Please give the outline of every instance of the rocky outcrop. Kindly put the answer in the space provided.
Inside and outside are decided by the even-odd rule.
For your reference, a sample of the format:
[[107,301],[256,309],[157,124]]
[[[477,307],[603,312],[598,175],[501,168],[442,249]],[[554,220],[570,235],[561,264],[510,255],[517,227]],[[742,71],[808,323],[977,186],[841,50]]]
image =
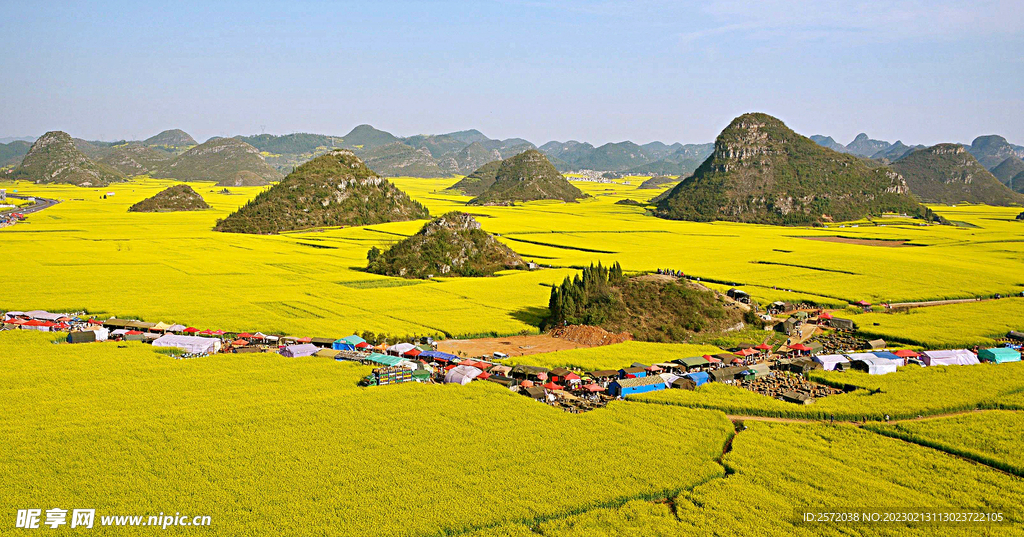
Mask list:
[[961,144],[945,143],[912,152],[892,165],[892,169],[904,177],[912,193],[924,201],[934,203],[983,203],[993,205],[1006,205],[1024,203],[1024,197],[1012,191],[988,171]]
[[132,212],[170,212],[203,210],[211,208],[203,198],[189,186],[184,184],[179,184],[168,188],[151,197],[132,205],[127,211]]
[[106,165],[94,162],[76,148],[75,143],[71,136],[61,131],[51,131],[40,137],[31,147],[18,167],[10,175],[14,179],[34,181],[40,183],[52,183],[71,184],[84,187],[95,186],[104,186],[112,182],[125,180],[124,174]]
[[410,278],[430,278],[436,276],[487,276],[501,270],[520,267],[525,264],[520,256],[482,229],[480,224],[471,215],[461,212],[450,212],[429,222],[416,234],[395,244],[385,252],[373,248],[368,255],[368,271],[380,274]]
[[924,209],[908,195],[908,186],[900,175],[886,168],[871,168],[857,157],[832,151],[794,132],[777,119],[766,114],[753,113],[739,116],[717,137],[713,153],[695,172],[672,189],[652,200],[657,203],[656,215],[664,218],[701,221],[721,220],[786,225],[856,220],[868,215],[889,212],[924,214]]
[[571,202],[588,196],[571,184],[563,177],[540,151],[531,149],[501,162],[496,171],[494,182],[482,193],[467,203],[471,205],[506,205],[518,202],[541,200],[559,200]]
[[262,192],[240,209],[217,223],[215,231],[261,234],[273,234],[285,231],[317,227],[363,225],[428,218],[429,214],[426,208],[370,169],[352,151],[337,149],[297,167],[279,183]]

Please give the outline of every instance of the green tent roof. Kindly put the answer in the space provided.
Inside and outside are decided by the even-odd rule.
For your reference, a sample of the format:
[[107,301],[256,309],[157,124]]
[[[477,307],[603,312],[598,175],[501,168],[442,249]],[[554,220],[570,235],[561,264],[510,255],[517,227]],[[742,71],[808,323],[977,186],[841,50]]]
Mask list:
[[991,348],[989,349],[983,349],[978,352],[978,358],[983,361],[988,361],[996,363],[1017,362],[1021,360],[1021,353],[1011,348]]
[[366,359],[373,362],[378,363],[383,365],[392,366],[396,365],[405,360],[400,357],[387,355],[378,353],[371,353]]
[[342,338],[339,340],[354,346],[360,343],[365,343],[364,339],[356,335],[352,335]]

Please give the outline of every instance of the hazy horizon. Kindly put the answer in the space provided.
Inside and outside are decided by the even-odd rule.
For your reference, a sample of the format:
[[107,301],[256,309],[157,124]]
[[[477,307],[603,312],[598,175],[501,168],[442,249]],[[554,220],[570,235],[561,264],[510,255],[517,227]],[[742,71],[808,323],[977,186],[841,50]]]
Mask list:
[[0,41],[7,52],[0,60],[7,86],[0,104],[0,137],[37,136],[48,130],[63,130],[83,139],[144,139],[166,129],[181,128],[200,141],[216,136],[309,132],[341,136],[363,122],[399,136],[477,129],[492,138],[522,137],[536,144],[573,139],[598,145],[617,141],[707,143],[739,113],[758,111],[773,114],[799,133],[827,135],[846,145],[861,131],[873,138],[910,144],[968,143],[979,135],[998,134],[1020,145],[1024,140],[1024,9],[1019,3],[1002,0],[975,2],[799,2],[772,0],[749,5],[729,0],[704,2],[514,1],[469,3],[416,1],[364,3],[294,2],[285,7],[263,2],[223,2],[152,7],[123,2],[0,6]]

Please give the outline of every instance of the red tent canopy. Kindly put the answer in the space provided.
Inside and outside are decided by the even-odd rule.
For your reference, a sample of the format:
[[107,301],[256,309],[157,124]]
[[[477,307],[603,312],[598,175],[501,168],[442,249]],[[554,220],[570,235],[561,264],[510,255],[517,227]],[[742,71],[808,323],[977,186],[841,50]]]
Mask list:
[[239,333],[237,337],[242,338],[251,338],[255,337],[251,334],[247,332]]
[[721,360],[715,357],[709,355],[705,355],[704,358],[710,362],[717,363],[721,363]]
[[212,332],[213,335],[223,335],[227,332],[218,329]]
[[740,358],[736,358],[732,360],[731,363],[738,363],[742,364],[742,359]]
[[564,388],[563,387],[553,383],[554,382],[549,382],[547,383],[542,385],[543,388],[550,390],[561,390]]
[[594,384],[589,384],[582,387],[584,390],[595,393],[605,391],[605,388],[601,387],[600,385]]
[[402,356],[407,357],[415,357],[417,356],[422,352],[418,349],[414,348],[402,354]]
[[854,303],[854,304],[859,306],[866,307],[871,306],[871,303],[864,300],[860,300]]
[[143,333],[143,332],[135,330],[131,330],[125,333],[128,335],[139,335]]
[[753,348],[760,350],[771,350],[772,348],[771,346],[763,343]]
[[92,324],[102,325],[103,321],[95,319],[89,319],[88,318],[87,323]]
[[475,378],[485,380],[490,377],[490,374],[486,372],[482,372]]
[[188,327],[183,330],[184,333],[199,333],[200,331],[199,329],[192,327]]
[[745,357],[756,354],[758,354],[757,350],[753,348],[746,348],[748,349],[743,349],[733,354],[736,354]]
[[362,342],[355,345],[355,348],[362,349],[368,348],[372,346],[370,344],[365,342]]
[[249,341],[248,341],[244,339],[239,339],[234,341],[230,344],[233,346],[244,346],[249,344]]
[[312,339],[311,337],[301,337],[303,338],[298,338],[295,340],[301,343],[309,343],[313,340]]
[[788,347],[792,350],[803,352],[812,350],[808,347],[800,343],[796,343],[798,344],[791,345]]
[[[524,380],[520,385],[521,387],[526,388],[533,387],[534,385],[533,381],[528,380]],[[455,366],[450,366],[453,367]]]
[[213,333],[211,330],[207,329],[204,330],[200,332],[200,334],[205,335],[212,335]]
[[823,312],[820,316],[819,314],[819,319],[822,319],[829,320],[833,319],[833,316],[827,312]]
[[901,349],[894,352],[896,356],[904,358],[915,358],[920,356],[920,354],[910,350],[905,349]]
[[566,380],[581,380],[579,376],[574,373],[570,373],[563,378]]

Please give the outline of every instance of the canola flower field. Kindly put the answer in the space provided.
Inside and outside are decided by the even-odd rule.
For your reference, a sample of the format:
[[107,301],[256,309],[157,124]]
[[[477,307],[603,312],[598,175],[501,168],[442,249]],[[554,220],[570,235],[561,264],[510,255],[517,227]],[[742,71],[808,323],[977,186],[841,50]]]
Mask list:
[[[492,278],[415,281],[364,273],[366,251],[373,246],[386,246],[418,231],[422,221],[260,236],[214,233],[213,224],[259,192],[260,188],[232,188],[227,195],[210,183],[191,184],[214,209],[187,213],[127,213],[127,207],[175,182],[138,178],[102,189],[0,182],[0,187],[64,201],[0,233],[0,244],[13,262],[6,263],[2,308],[77,309],[232,330],[252,329],[310,335],[371,331],[395,336],[436,334],[451,337],[536,333],[536,323],[545,315],[549,286],[591,262],[620,263],[628,272],[673,268],[723,286],[740,285],[760,301],[807,301],[836,306],[863,299],[873,303],[1020,294],[1024,284],[1019,274],[1024,247],[1016,209],[973,206],[934,207],[956,226],[919,226],[897,218],[825,228],[791,228],[742,224],[675,222],[646,216],[642,208],[614,204],[623,198],[646,199],[660,192],[623,183],[575,183],[594,197],[579,203],[534,202],[511,207],[473,207],[469,212],[525,258],[556,268],[506,272]],[[456,180],[399,178],[393,181],[436,214],[465,207],[468,198],[441,193]],[[910,338],[925,345],[939,345],[961,331],[970,339],[988,341],[1002,330],[955,316],[945,324],[925,323]],[[999,303],[990,315],[1008,317]]]
[[980,461],[1024,478],[1024,461],[1020,458],[1021,440],[1024,436],[1024,416],[1020,412],[989,410],[947,417],[903,422],[891,424],[874,423],[866,426],[869,430]]
[[[217,535],[266,535],[270,526],[274,535],[451,535],[508,524],[525,524],[634,500],[663,497],[725,475],[717,459],[734,427],[720,412],[616,403],[599,412],[572,415],[482,381],[465,386],[407,384],[377,390],[355,385],[371,368],[316,357],[291,359],[275,355],[218,355],[196,360],[173,360],[142,344],[53,345],[49,334],[18,331],[0,333],[0,438],[0,483],[5,505],[23,508],[95,508],[98,514],[154,514],[160,511],[210,515]],[[636,464],[655,456],[672,460],[672,471],[655,464]],[[13,524],[13,517],[0,523],[0,534]],[[190,528],[175,528],[175,533],[193,534]],[[124,528],[123,534],[138,534],[139,529]]]

